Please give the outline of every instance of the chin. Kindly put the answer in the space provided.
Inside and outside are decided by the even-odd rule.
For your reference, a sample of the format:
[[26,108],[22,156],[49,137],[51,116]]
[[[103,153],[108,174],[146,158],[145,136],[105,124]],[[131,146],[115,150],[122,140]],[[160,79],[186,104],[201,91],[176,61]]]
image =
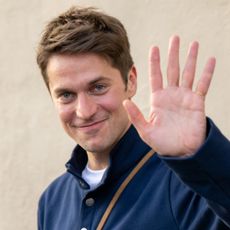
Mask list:
[[84,143],[78,142],[80,146],[88,152],[103,154],[104,153],[108,153],[110,152],[113,145],[114,144],[109,143],[108,141],[106,144],[104,140],[101,140],[97,142],[92,142]]

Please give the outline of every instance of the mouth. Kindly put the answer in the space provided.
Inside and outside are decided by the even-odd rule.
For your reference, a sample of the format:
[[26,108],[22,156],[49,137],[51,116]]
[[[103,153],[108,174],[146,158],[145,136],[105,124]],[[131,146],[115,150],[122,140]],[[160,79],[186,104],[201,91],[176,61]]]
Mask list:
[[85,123],[73,125],[73,127],[74,127],[81,131],[85,132],[89,132],[101,129],[105,122],[108,118],[103,118],[105,119],[101,119],[96,121]]

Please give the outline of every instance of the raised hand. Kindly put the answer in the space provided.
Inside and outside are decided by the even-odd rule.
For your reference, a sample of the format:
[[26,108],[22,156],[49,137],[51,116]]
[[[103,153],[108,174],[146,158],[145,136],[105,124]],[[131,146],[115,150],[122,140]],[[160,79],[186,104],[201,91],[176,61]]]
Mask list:
[[198,83],[196,89],[193,89],[193,84],[195,73],[198,50],[198,42],[191,43],[182,76],[180,78],[179,57],[179,36],[173,36],[170,41],[168,58],[167,75],[167,86],[163,88],[163,82],[160,64],[160,56],[158,47],[152,47],[150,53],[149,74],[149,78],[151,89],[151,96],[150,115],[147,121],[136,105],[130,100],[125,100],[123,104],[126,109],[129,116],[130,120],[136,128],[142,139],[150,146],[161,155],[168,156],[187,156],[191,155],[197,151],[204,141],[206,136],[205,97],[208,91],[214,70],[215,66],[215,58],[208,59]]

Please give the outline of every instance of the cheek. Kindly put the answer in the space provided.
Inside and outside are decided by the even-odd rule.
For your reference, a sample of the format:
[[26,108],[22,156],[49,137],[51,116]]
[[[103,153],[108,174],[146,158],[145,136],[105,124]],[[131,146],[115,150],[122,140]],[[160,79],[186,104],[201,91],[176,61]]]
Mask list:
[[60,119],[62,122],[63,123],[67,123],[71,121],[73,119],[74,115],[74,111],[70,106],[64,105],[66,106],[60,105],[56,107],[57,109],[58,115]]
[[117,119],[118,118],[122,116],[123,118],[123,113],[126,117],[126,113],[125,108],[124,108],[122,103],[124,99],[119,97],[115,95],[108,97],[102,101],[100,103],[100,107],[105,111],[111,114],[112,115],[116,115]]

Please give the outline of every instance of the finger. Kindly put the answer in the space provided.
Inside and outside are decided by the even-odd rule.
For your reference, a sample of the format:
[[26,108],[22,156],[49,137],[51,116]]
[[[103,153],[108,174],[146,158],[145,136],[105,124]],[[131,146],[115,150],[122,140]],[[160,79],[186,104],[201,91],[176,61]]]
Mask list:
[[178,86],[179,82],[180,69],[179,66],[179,46],[180,40],[178,36],[173,36],[170,40],[169,49],[168,60],[167,75],[168,85],[171,86]]
[[188,54],[184,70],[183,69],[182,80],[182,86],[187,88],[191,88],[192,89],[193,84],[195,75],[197,59],[199,44],[198,42],[194,42],[192,43],[191,43]]
[[163,86],[162,80],[162,76],[160,64],[160,55],[159,48],[157,47],[153,47],[150,49],[149,62],[149,77],[151,89],[152,92],[154,92],[162,88]]
[[140,133],[143,132],[144,128],[145,128],[147,123],[143,115],[137,106],[130,100],[125,100],[123,103],[123,105],[125,108],[128,114],[129,118],[131,122],[136,128]]
[[213,56],[212,58],[209,58],[205,66],[202,74],[197,86],[196,91],[197,94],[202,96],[206,96],[207,93],[209,88],[214,71],[216,62],[216,60]]

